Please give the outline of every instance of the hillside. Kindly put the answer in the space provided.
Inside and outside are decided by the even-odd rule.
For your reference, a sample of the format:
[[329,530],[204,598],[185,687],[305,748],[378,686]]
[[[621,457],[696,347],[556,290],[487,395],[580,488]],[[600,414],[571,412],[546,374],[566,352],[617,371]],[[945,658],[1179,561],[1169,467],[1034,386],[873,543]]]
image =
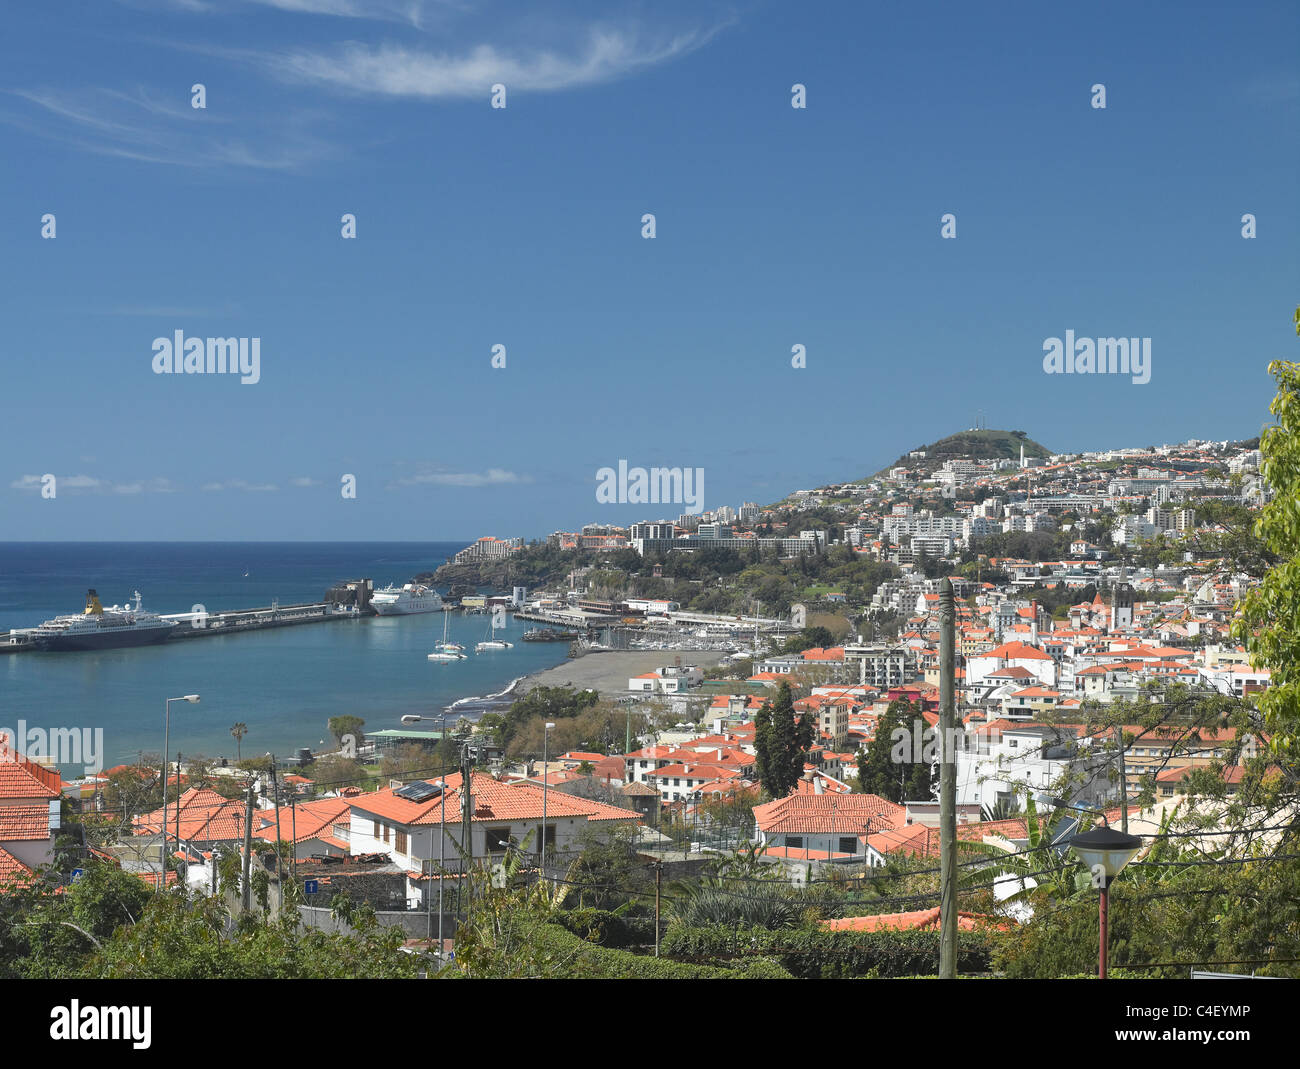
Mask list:
[[881,474],[896,466],[922,466],[928,469],[936,469],[946,460],[961,458],[974,459],[1018,459],[1022,445],[1026,457],[1047,457],[1052,455],[1052,451],[1026,436],[1024,431],[1012,431],[983,429],[963,431],[946,437],[932,444],[917,446],[916,450],[927,453],[924,459],[912,458],[905,454],[877,474]]

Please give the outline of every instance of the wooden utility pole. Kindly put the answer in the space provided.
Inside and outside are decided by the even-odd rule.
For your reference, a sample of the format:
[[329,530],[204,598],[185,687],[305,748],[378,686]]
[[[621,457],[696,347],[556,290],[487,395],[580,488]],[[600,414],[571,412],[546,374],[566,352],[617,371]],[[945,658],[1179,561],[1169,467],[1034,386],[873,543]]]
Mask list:
[[1115,731],[1118,748],[1119,779],[1121,794],[1121,812],[1122,830],[1126,835],[1129,831],[1128,824],[1129,811],[1128,804],[1125,756],[1124,734],[1122,725],[1116,725]]
[[281,884],[281,860],[280,856],[281,844],[281,834],[279,788],[275,756],[271,753],[271,776],[274,795],[274,804],[276,819],[276,842],[275,846],[276,868],[276,875],[277,885]]
[[956,978],[958,917],[957,911],[956,816],[955,808],[956,778],[955,643],[956,608],[951,580],[945,577],[941,585],[940,598],[940,741],[939,752],[941,760],[940,803],[941,886],[940,895],[940,916],[941,926],[939,978]]

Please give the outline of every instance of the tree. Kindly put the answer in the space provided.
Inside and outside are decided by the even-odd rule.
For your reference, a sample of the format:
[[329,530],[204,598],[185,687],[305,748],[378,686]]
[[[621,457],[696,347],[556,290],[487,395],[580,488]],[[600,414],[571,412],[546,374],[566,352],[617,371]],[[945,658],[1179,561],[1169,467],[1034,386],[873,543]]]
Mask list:
[[[1242,600],[1240,617],[1234,626],[1234,635],[1245,641],[1253,665],[1270,669],[1270,686],[1259,697],[1259,704],[1279,751],[1293,751],[1300,742],[1300,631],[1295,624],[1300,618],[1300,364],[1274,361],[1268,367],[1278,384],[1278,392],[1269,409],[1278,420],[1261,434],[1262,474],[1276,496],[1261,511],[1254,531],[1280,559],[1255,589],[1250,590]],[[1300,308],[1296,309],[1296,333],[1300,334]]]
[[353,736],[354,745],[359,746],[363,739],[362,729],[365,723],[364,719],[353,715],[341,715],[328,719],[328,730],[342,748],[346,736]]
[[797,723],[793,706],[793,697],[788,683],[783,681],[774,702],[765,702],[756,718],[756,771],[763,789],[773,798],[785,797],[793,790],[802,775],[805,748],[801,741],[806,737],[811,744],[811,726],[807,719]]
[[243,722],[237,722],[231,727],[230,732],[235,739],[237,744],[237,762],[242,759],[241,748],[242,738],[245,737],[248,731],[247,725]]
[[[864,793],[876,794],[895,802],[932,798],[931,762],[927,760],[926,744],[938,748],[930,740],[920,707],[901,698],[890,703],[884,715],[879,718],[873,739],[858,756],[859,786]],[[921,737],[922,753],[915,753],[917,735]]]

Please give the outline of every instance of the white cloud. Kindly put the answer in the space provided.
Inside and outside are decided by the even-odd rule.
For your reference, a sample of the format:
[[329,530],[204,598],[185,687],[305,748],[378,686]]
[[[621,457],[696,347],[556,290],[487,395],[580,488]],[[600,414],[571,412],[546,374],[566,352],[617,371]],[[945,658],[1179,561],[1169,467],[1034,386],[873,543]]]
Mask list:
[[687,32],[662,41],[648,42],[630,31],[591,29],[585,44],[567,55],[547,50],[503,49],[485,43],[459,53],[437,53],[390,44],[370,45],[351,42],[332,53],[304,50],[264,55],[261,62],[273,73],[287,81],[328,85],[342,90],[398,97],[432,98],[486,96],[494,82],[504,83],[508,90],[555,91],[607,82],[687,54],[707,43],[717,29]]
[[289,483],[296,487],[312,487],[321,485],[320,481],[310,477],[302,476],[304,477],[294,477],[289,479]]
[[[119,483],[82,474],[67,476],[55,476],[55,493],[62,493],[68,491],[88,491],[98,493],[136,494],[147,493],[172,493],[178,490],[166,478],[156,478]],[[43,484],[41,475],[26,474],[10,483],[10,488],[22,490],[40,490]]]
[[219,492],[227,490],[236,490],[248,492],[267,492],[278,491],[279,487],[274,484],[254,484],[241,479],[232,479],[219,482],[210,482],[205,484],[200,488],[205,492]]
[[492,468],[482,473],[469,472],[459,473],[441,471],[424,473],[397,480],[397,485],[431,485],[469,487],[531,483],[532,477],[497,468]]

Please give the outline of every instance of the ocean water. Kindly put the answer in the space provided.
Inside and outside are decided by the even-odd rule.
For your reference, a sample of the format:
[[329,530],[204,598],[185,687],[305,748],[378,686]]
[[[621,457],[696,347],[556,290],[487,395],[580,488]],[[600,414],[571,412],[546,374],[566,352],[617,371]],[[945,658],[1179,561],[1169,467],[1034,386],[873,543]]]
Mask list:
[[[237,749],[229,727],[242,720],[248,727],[241,754],[292,755],[302,745],[318,749],[330,717],[349,713],[364,718],[368,730],[399,726],[402,714],[437,715],[460,698],[498,693],[514,679],[560,663],[568,653],[565,643],[522,644],[518,638],[531,624],[510,619],[504,635],[515,648],[474,655],[472,645],[486,637],[489,617],[456,612],[326,622],[123,650],[0,655],[0,727],[103,729],[104,767],[162,751],[165,698],[200,693],[200,704],[172,703],[169,751],[234,759]],[[95,587],[103,604],[124,603],[139,589],[146,609],[163,613],[184,612],[201,603],[210,611],[320,601],[326,589],[343,578],[372,577],[377,588],[435,568],[467,543],[0,543],[0,630],[35,625],[58,614],[81,611],[87,588]],[[441,641],[446,614],[450,639],[467,647],[467,660],[448,663],[429,662],[426,655]]]

